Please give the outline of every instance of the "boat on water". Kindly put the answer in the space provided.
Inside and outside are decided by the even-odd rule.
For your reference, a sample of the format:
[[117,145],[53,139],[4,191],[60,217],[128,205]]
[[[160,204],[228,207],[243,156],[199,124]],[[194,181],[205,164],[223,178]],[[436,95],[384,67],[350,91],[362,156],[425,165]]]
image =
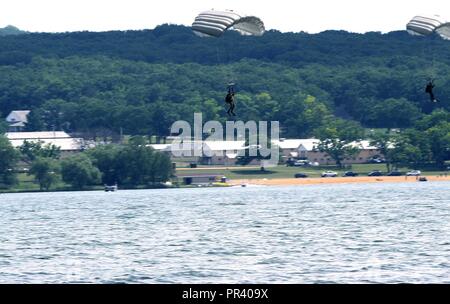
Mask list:
[[113,185],[105,185],[104,187],[104,191],[107,192],[115,192],[119,189],[118,188],[117,184]]

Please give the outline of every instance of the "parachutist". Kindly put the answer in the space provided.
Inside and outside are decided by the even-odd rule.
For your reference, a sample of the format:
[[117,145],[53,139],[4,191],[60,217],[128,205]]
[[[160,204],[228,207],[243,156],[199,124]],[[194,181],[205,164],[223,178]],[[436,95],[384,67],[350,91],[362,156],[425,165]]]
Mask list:
[[234,112],[235,105],[234,96],[235,95],[234,88],[232,85],[229,85],[228,88],[228,92],[225,98],[225,101],[228,105],[229,103],[229,109],[227,110],[227,114],[231,116],[231,113],[233,116],[237,116],[236,115]]
[[431,102],[437,102],[437,100],[434,95],[433,90],[433,89],[435,86],[433,82],[433,80],[432,80],[428,82],[425,89],[426,90],[424,91],[430,95],[430,98]]

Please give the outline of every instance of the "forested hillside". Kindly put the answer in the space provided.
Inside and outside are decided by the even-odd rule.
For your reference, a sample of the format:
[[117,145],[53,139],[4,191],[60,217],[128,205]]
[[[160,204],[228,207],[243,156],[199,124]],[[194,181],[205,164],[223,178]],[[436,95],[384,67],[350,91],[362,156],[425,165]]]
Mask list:
[[[404,32],[355,34],[341,31],[329,31],[318,34],[267,32],[263,37],[246,37],[230,32],[218,39],[196,37],[188,27],[164,25],[153,30],[97,33],[86,32],[53,34],[43,33],[0,37],[0,111],[4,116],[12,110],[33,109],[28,130],[62,128],[71,132],[103,132],[118,133],[121,128],[127,134],[166,135],[172,122],[178,119],[192,120],[194,111],[203,112],[205,119],[226,120],[223,100],[228,81],[236,81],[238,118],[244,120],[280,120],[285,137],[308,137],[327,120],[339,117],[357,121],[366,127],[401,128],[411,127],[419,119],[436,108],[450,109],[450,43],[437,37],[413,37]],[[435,79],[435,93],[439,100],[436,104],[431,103],[424,91],[426,80]]]

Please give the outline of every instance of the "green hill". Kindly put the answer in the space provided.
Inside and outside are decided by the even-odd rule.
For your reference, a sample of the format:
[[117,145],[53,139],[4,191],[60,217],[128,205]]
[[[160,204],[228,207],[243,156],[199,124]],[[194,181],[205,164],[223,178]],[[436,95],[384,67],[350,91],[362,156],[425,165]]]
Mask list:
[[[0,37],[0,112],[4,115],[15,109],[34,109],[34,128],[61,128],[73,132],[92,132],[100,134],[116,134],[121,130],[129,134],[150,134],[167,135],[171,123],[176,119],[191,120],[195,111],[204,112],[204,119],[225,120],[223,100],[227,82],[234,81],[237,85],[237,111],[241,120],[280,120],[284,136],[295,137],[311,136],[316,128],[337,117],[357,121],[365,127],[388,128],[405,128],[413,126],[415,122],[437,108],[450,109],[450,42],[436,37],[413,37],[402,31],[383,34],[376,32],[359,34],[342,31],[328,31],[317,34],[268,32],[263,37],[245,37],[231,31],[219,39],[198,38],[187,26],[161,25],[153,30],[133,31],[51,33],[33,33]],[[441,101],[432,105],[424,91],[426,80],[435,77],[435,94]]]
[[17,35],[19,35],[27,33],[27,32],[21,30],[14,26],[10,25],[7,26],[3,28],[0,28],[0,36]]

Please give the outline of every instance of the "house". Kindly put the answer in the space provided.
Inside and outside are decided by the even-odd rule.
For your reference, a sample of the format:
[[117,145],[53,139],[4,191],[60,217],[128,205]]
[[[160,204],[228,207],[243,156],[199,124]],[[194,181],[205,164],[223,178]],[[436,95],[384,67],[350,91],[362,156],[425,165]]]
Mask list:
[[20,132],[24,130],[28,121],[28,116],[30,112],[29,110],[20,110],[18,111],[13,111],[6,117],[6,121],[8,124],[8,131],[11,132]]
[[23,145],[24,141],[35,142],[40,142],[44,145],[51,144],[59,147],[62,154],[62,156],[79,152],[85,149],[85,141],[81,138],[73,138],[65,132],[61,131],[48,131],[44,132],[9,132],[4,135],[10,140],[13,147],[19,147]]

